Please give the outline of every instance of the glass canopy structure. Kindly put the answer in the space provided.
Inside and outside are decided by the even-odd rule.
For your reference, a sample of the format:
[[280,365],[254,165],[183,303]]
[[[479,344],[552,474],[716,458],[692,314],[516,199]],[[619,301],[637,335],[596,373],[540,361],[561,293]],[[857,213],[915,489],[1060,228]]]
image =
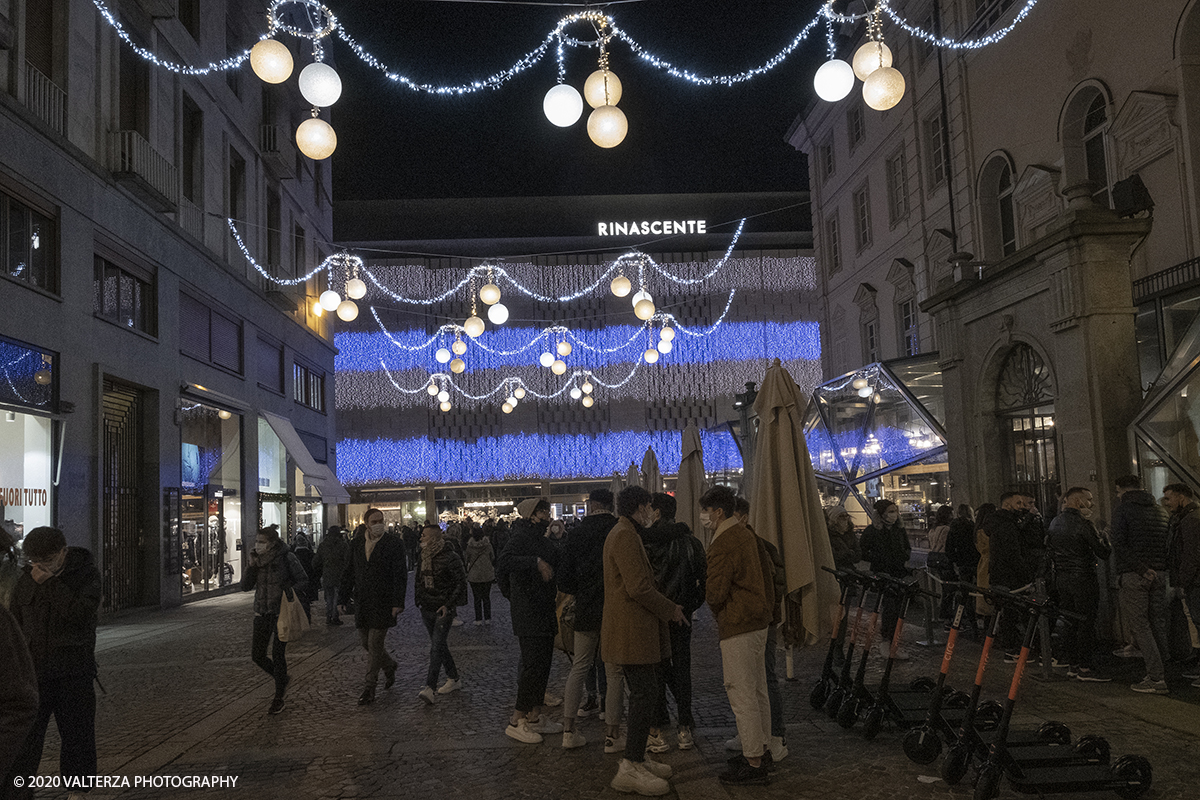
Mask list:
[[873,503],[884,497],[897,503],[915,544],[920,545],[935,507],[950,502],[942,379],[935,353],[867,365],[816,387],[803,427],[825,506],[844,504],[859,525],[865,524]]
[[1148,392],[1141,411],[1129,427],[1131,447],[1146,486],[1156,497],[1161,495],[1163,486],[1177,481],[1200,489],[1200,317],[1198,317],[1183,336],[1163,370]]

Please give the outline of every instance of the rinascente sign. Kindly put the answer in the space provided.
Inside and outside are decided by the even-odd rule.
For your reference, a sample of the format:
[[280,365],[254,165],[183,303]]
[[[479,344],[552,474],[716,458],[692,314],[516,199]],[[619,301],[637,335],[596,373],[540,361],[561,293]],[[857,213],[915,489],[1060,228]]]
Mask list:
[[707,233],[707,220],[644,220],[640,221],[616,222],[598,222],[598,236],[647,235],[701,234]]

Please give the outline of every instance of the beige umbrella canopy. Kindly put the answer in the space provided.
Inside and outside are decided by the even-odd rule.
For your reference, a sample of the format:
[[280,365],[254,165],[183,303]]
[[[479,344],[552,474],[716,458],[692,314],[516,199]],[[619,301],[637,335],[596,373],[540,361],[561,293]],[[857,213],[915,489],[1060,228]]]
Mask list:
[[614,471],[610,487],[612,493],[614,498],[614,503],[616,497],[625,486],[625,481],[623,476],[618,471]]
[[750,521],[756,532],[778,548],[785,564],[788,595],[799,594],[800,614],[787,620],[794,644],[813,644],[828,633],[831,616],[830,609],[839,600],[835,578],[819,568],[834,564],[819,493],[803,431],[804,402],[792,377],[776,358],[767,370],[754,405],[760,423],[754,462],[755,478],[751,500]]
[[651,447],[648,447],[643,459],[641,468],[642,478],[642,484],[645,489],[652,494],[657,493],[662,493],[664,488],[662,477],[656,455]]
[[676,484],[675,495],[677,503],[676,520],[687,524],[694,534],[707,546],[708,542],[708,535],[700,526],[700,511],[698,502],[705,489],[705,472],[702,447],[699,431],[695,423],[689,423],[682,434],[682,454]]
[[641,479],[637,464],[632,461],[625,475],[625,486],[642,486]]

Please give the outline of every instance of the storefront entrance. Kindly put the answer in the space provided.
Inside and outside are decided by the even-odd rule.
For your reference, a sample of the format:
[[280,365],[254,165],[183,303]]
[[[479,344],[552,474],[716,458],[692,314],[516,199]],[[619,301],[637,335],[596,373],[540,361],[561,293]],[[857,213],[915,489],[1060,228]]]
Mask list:
[[240,581],[243,566],[242,547],[241,436],[241,416],[231,411],[185,400],[180,405],[182,421],[182,468],[180,501],[181,569],[182,592],[185,597],[216,591],[232,591]]
[[103,406],[101,515],[103,602],[105,610],[115,611],[142,605],[152,600],[147,595],[147,556],[143,542],[143,439],[142,434],[143,400],[140,391],[106,379],[104,385]]

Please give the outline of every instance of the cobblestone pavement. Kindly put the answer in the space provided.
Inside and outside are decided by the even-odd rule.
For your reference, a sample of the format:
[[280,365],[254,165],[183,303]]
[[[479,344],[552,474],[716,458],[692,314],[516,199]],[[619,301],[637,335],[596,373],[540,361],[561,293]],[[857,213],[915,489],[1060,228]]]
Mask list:
[[[590,744],[579,750],[563,751],[560,736],[548,736],[542,745],[523,745],[503,734],[514,696],[517,649],[509,627],[507,603],[495,594],[495,623],[487,627],[464,626],[452,629],[450,641],[465,687],[427,707],[418,698],[427,662],[428,638],[411,606],[388,638],[388,647],[401,664],[396,685],[367,707],[356,706],[366,659],[351,625],[325,627],[321,602],[314,604],[314,631],[287,649],[292,681],[284,713],[268,717],[271,683],[248,659],[253,597],[247,594],[215,598],[164,611],[136,612],[101,625],[98,649],[104,693],[98,699],[99,773],[114,776],[238,776],[236,789],[97,789],[89,797],[192,797],[224,795],[271,798],[542,798],[558,800],[621,796],[609,787],[619,756],[602,753],[602,723],[593,717],[579,723]],[[790,753],[767,788],[724,787],[715,779],[727,755],[722,743],[736,732],[722,687],[715,625],[705,609],[696,620],[693,645],[697,747],[660,756],[675,768],[671,796],[686,800],[750,796],[771,798],[967,798],[970,786],[949,787],[938,779],[938,764],[920,768],[904,758],[896,730],[885,730],[871,743],[809,708],[808,694],[824,656],[824,646],[795,652],[794,681],[782,682]],[[1154,763],[1154,787],[1145,797],[1155,800],[1200,797],[1200,691],[1177,681],[1169,697],[1132,694],[1127,685],[1140,677],[1139,662],[1113,662],[1122,679],[1106,685],[1027,679],[1018,706],[1017,725],[1027,727],[1049,718],[1066,722],[1076,734],[1101,733],[1109,738],[1114,755],[1141,753]],[[942,648],[910,645],[914,658],[896,669],[897,682],[937,672]],[[979,645],[967,639],[958,646],[950,683],[963,689],[972,683]],[[1013,668],[993,660],[984,696],[1003,697]],[[41,775],[53,775],[57,766],[58,739],[52,724]],[[561,695],[568,663],[557,653],[550,690]],[[37,797],[65,798],[65,793],[42,790]],[[1006,785],[1001,797],[1018,796]],[[925,638],[918,628],[907,639]]]

